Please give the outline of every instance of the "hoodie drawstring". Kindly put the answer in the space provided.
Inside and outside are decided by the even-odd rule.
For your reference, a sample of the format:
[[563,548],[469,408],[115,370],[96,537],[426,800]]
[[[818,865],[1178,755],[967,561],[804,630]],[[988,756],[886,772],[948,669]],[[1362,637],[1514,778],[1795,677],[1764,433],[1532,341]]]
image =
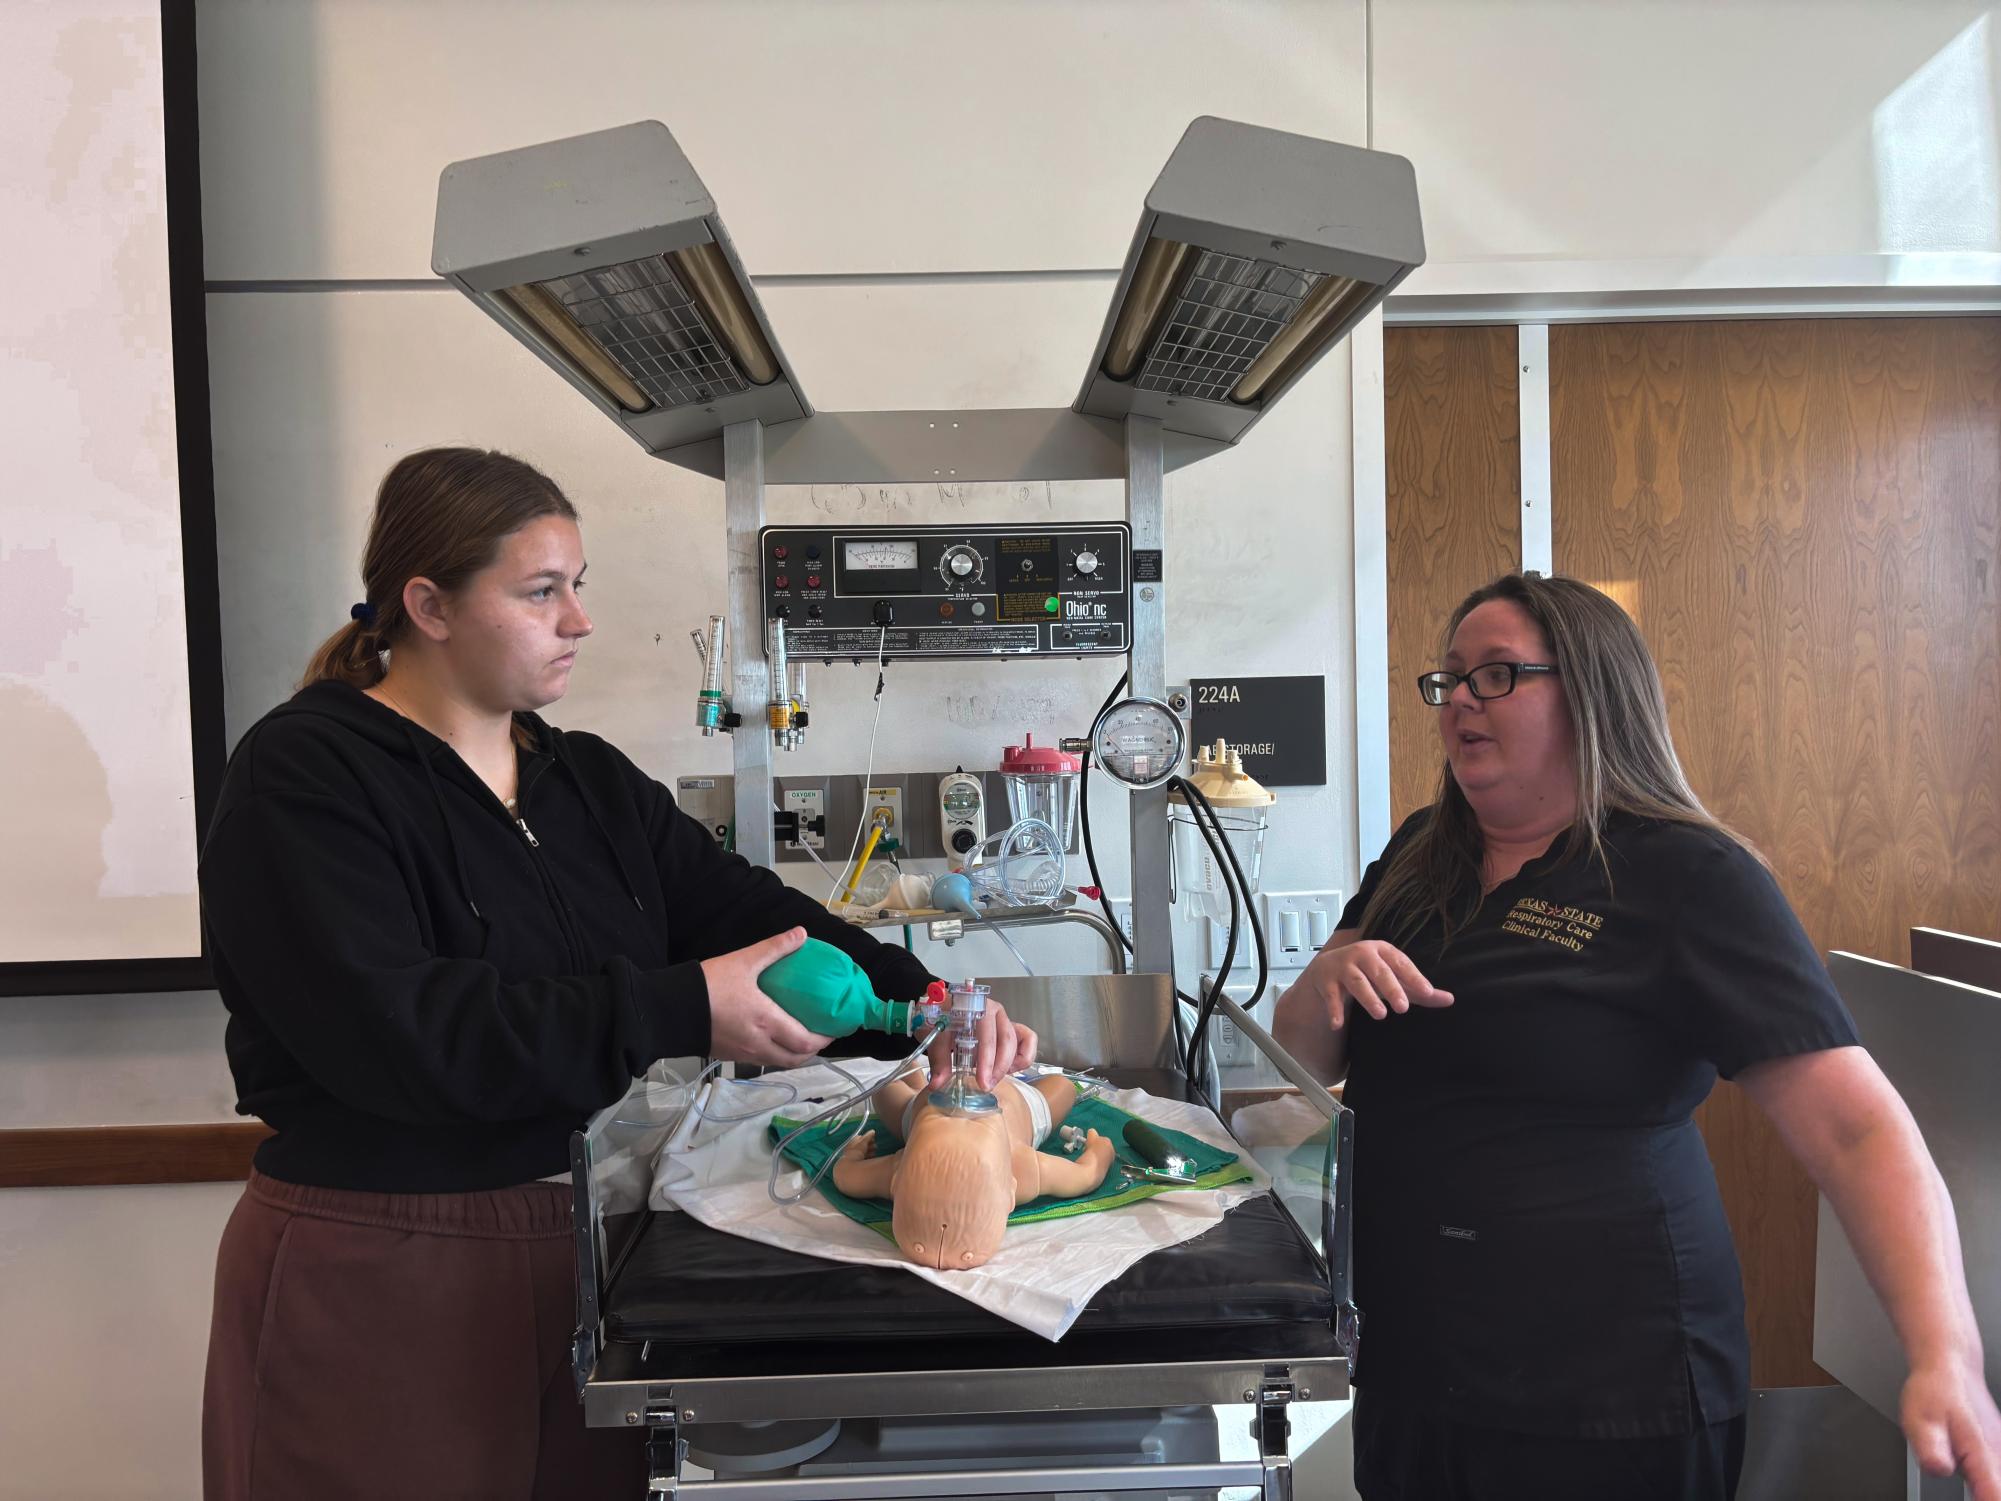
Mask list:
[[453,821],[446,806],[441,786],[426,748],[418,741],[407,718],[399,716],[403,732],[413,754],[422,766],[451,850],[461,896],[475,918],[484,921],[474,898],[465,861],[453,828]]
[[568,764],[560,737],[554,737],[554,760],[562,767],[576,789],[593,824],[610,849],[616,866],[636,909],[643,913],[645,909],[637,883],[591,794],[582,780]]

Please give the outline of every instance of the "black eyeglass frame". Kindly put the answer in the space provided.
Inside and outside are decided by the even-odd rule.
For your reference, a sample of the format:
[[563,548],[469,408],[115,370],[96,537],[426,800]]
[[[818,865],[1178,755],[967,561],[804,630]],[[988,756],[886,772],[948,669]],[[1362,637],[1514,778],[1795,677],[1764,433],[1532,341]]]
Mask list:
[[[1506,697],[1514,692],[1523,674],[1557,674],[1561,671],[1556,665],[1524,662],[1488,662],[1479,664],[1465,673],[1458,673],[1445,669],[1420,674],[1416,680],[1422,701],[1429,707],[1443,707],[1450,699],[1458,684],[1465,683],[1475,698],[1484,701]],[[1473,674],[1496,667],[1506,667],[1509,673],[1507,686],[1498,693],[1483,693],[1472,683]],[[1448,679],[1450,683],[1438,699],[1433,700],[1426,691],[1426,684]]]

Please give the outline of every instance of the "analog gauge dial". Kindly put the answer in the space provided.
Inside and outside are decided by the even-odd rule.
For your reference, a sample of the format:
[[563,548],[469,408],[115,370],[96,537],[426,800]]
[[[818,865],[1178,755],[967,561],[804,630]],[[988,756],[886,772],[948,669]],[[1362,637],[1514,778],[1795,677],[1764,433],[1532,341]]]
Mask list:
[[845,568],[851,571],[915,571],[918,566],[918,545],[914,539],[870,539],[846,541],[843,545],[843,561]]
[[1177,772],[1186,750],[1186,733],[1181,721],[1166,704],[1146,698],[1127,698],[1108,709],[1094,727],[1091,738],[1093,755],[1103,770],[1128,787],[1142,790],[1160,785]]

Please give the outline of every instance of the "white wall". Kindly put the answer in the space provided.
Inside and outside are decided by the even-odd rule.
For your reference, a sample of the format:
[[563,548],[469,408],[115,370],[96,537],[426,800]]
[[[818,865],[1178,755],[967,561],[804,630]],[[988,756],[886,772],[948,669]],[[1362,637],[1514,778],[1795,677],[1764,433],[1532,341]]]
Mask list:
[[1131,237],[1141,197],[1190,118],[1205,111],[1316,135],[1359,140],[1363,126],[1361,0],[1012,0],[1008,3],[782,0],[596,0],[579,7],[520,0],[331,0],[285,5],[209,0],[203,5],[204,177],[258,189],[210,197],[205,209],[211,277],[428,277],[437,172],[444,162],[651,117],[667,121],[716,199],[752,275],[1116,268]]
[[[1145,191],[1187,118],[1204,111],[1360,142],[1373,104],[1376,143],[1416,159],[1434,260],[1431,285],[1485,291],[1570,277],[1766,276],[1787,261],[1994,252],[1992,10],[1952,3],[1375,0],[1292,0],[1054,3],[527,3],[207,0],[199,9],[209,301],[228,716],[232,738],[283,695],[311,645],[346,616],[372,483],[401,451],[437,442],[498,443],[546,465],[583,507],[598,625],[557,722],[604,731],[659,776],[728,768],[728,749],[686,729],[695,677],[685,631],[720,604],[721,486],[647,459],[454,293],[393,286],[427,278],[433,190],[444,161],[652,115],[671,123],[722,207],[767,307],[813,401],[822,408],[1068,404]],[[0,1196],[0,1363],[0,1497],[190,1497],[198,1493],[197,1407],[212,1247],[234,1188],[15,1191]],[[1170,674],[1316,672],[1329,678],[1329,786],[1284,796],[1270,850],[1268,886],[1353,886],[1349,374],[1337,355],[1232,453],[1169,476]],[[226,1119],[231,1101],[213,995],[15,1000],[0,1006],[0,1125]],[[892,669],[881,756],[900,768],[986,763],[1023,729],[1070,731],[1110,686],[1105,664]],[[1116,485],[773,491],[771,519],[1118,514]],[[869,675],[834,668],[815,675],[816,723],[797,771],[860,770]],[[85,1391],[110,1372],[143,1413],[86,1411]],[[1089,943],[1035,934],[1041,956],[1067,968],[1096,963]],[[970,943],[941,967],[1002,968]],[[1123,842],[1110,837],[1107,882],[1124,887]],[[1120,800],[1106,788],[1096,810],[1115,829]]]
[[1411,294],[1935,282],[1956,285],[2001,283],[2001,10],[1976,0],[1392,0],[1373,5],[1373,143],[1416,162],[1431,261],[1405,285]]

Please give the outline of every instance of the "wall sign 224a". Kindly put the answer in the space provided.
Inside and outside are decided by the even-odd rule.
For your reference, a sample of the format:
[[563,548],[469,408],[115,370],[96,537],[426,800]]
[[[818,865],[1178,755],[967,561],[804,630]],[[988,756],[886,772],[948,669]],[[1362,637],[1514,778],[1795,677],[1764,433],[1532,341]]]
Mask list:
[[1192,740],[1207,746],[1220,738],[1240,754],[1245,769],[1267,787],[1326,785],[1325,679],[1319,676],[1298,676],[1192,679],[1190,683]]

